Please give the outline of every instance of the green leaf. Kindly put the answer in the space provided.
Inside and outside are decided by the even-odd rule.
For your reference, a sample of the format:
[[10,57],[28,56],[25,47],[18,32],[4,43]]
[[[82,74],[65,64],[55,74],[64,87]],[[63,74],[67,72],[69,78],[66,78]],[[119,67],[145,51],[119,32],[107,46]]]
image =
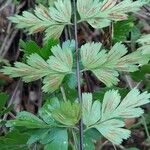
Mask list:
[[45,77],[43,81],[44,85],[42,88],[43,91],[47,93],[51,93],[58,89],[62,82],[65,76],[66,75],[56,72],[52,71],[54,72],[52,72],[47,76]]
[[131,76],[135,81],[139,82],[143,80],[146,80],[146,74],[150,73],[149,67],[150,69],[150,64],[148,64],[143,66],[137,71],[132,73],[131,72]]
[[[85,129],[87,130],[90,128],[95,128],[106,138],[110,141],[115,144],[121,144],[122,140],[128,138],[130,134],[130,132],[131,131],[121,128],[125,126],[125,123],[121,120],[128,118],[132,118],[139,117],[143,114],[143,110],[139,107],[150,102],[150,95],[146,92],[144,92],[140,94],[139,90],[135,89],[133,89],[127,94],[125,98],[121,101],[121,97],[117,90],[111,90],[105,93],[104,98],[101,107],[100,102],[97,104],[95,104],[95,110],[94,108],[95,113],[90,112],[92,105],[92,94],[85,94],[84,92],[83,101],[83,122],[85,125],[90,125]],[[92,120],[95,116],[95,120],[89,124],[88,123],[90,122],[88,122],[92,117]],[[93,104],[93,106],[95,102],[98,102],[96,100]]]
[[75,74],[68,74],[70,75],[66,76],[66,84],[67,84],[69,88],[74,89],[77,87],[77,78]]
[[93,105],[92,102],[92,94],[90,93],[83,93],[82,95],[83,105],[82,109],[83,123],[87,126],[93,125],[94,124],[99,121],[101,117],[101,113],[100,111],[101,105],[99,101],[94,101]]
[[97,142],[96,141],[100,140],[102,136],[101,135],[96,129],[93,128],[91,129],[86,132],[85,131],[84,138],[84,149],[87,150],[94,150],[95,149],[95,145],[93,145]]
[[105,122],[101,123],[100,124],[95,126],[96,129],[105,137],[110,141],[113,143],[118,145],[122,143],[123,139],[127,139],[130,135],[130,131],[126,129],[121,128],[125,126],[124,122],[116,119],[112,119]]
[[58,99],[56,98],[52,98],[47,100],[46,101],[46,102],[43,107],[39,110],[39,114],[42,119],[48,124],[50,124],[50,125],[54,123],[54,119],[52,117],[52,111],[57,108],[60,107],[60,104]]
[[25,54],[24,56],[25,58],[34,53],[36,53],[40,56],[45,60],[47,60],[49,57],[51,53],[51,51],[50,51],[52,47],[58,44],[58,41],[53,39],[49,39],[43,46],[44,47],[39,47],[35,41],[29,41],[25,42],[21,40],[20,43],[20,47],[21,45],[22,50]]
[[51,70],[47,63],[46,63],[42,57],[35,53],[31,55],[30,55],[27,60],[27,64],[21,63],[22,62],[17,62],[15,63],[15,67],[5,67],[0,71],[7,75],[10,75],[12,77],[22,77],[23,79],[23,81],[28,82],[34,81],[39,79],[47,75],[51,72]]
[[[48,60],[49,61],[47,61],[50,66],[52,70],[63,73],[70,73],[72,72],[73,60],[73,55],[71,49],[72,48],[68,46],[70,45],[66,46],[62,46],[62,48],[58,45],[53,47],[52,48],[51,50],[54,56],[50,56]],[[68,42],[70,41],[65,41]],[[70,43],[71,45],[71,40]]]
[[60,107],[57,108],[52,111],[52,117],[57,121],[62,124],[66,125],[70,127],[75,126],[79,121],[81,115],[81,111],[80,106],[78,103],[73,103],[72,105],[70,101],[67,102],[62,103],[61,102]]
[[139,10],[141,6],[142,6],[146,3],[139,0],[134,2],[131,0],[126,0],[122,1],[119,3],[117,3],[117,0],[105,0],[102,2],[101,2],[98,0],[87,0],[86,2],[83,0],[78,0],[77,3],[77,7],[82,21],[86,21],[94,28],[101,28],[106,27],[110,25],[112,21],[126,20],[128,16],[127,14],[131,12],[135,12]]
[[51,139],[51,142],[47,144],[44,148],[44,150],[57,150],[55,149],[60,150],[68,150],[68,136],[67,131],[66,129],[62,129],[56,128],[58,129],[55,129],[51,132],[54,132],[48,136],[50,136],[49,139]]
[[33,131],[31,136],[30,137],[27,142],[28,145],[31,145],[35,143],[36,142],[40,142],[42,140],[44,139],[42,138],[46,139],[44,137],[48,134],[50,130],[46,129],[40,129]]
[[60,36],[66,24],[70,24],[71,16],[71,4],[70,0],[57,0],[54,4],[54,6],[52,6],[48,9],[41,5],[37,6],[35,9],[33,14],[27,11],[24,11],[22,15],[16,15],[8,18],[14,23],[15,23],[17,28],[25,28],[30,34],[35,33],[42,31],[46,31],[44,32],[46,33],[45,40],[47,40],[50,38],[58,39]]
[[101,121],[102,121],[117,117],[126,118],[133,118],[141,116],[143,114],[143,110],[138,106],[141,106],[150,102],[149,100],[150,98],[150,94],[149,94],[146,92],[140,94],[139,90],[135,89],[134,89],[130,91],[122,101],[121,102],[121,98],[118,92],[118,91],[113,90],[106,92],[106,93],[103,100],[102,109],[102,114]]
[[90,70],[95,74],[98,79],[109,87],[117,84],[119,80],[117,78],[119,74],[118,72],[124,71],[125,72],[133,72],[137,70],[138,70],[138,64],[144,65],[145,64],[148,62],[147,59],[149,60],[150,58],[145,58],[148,57],[142,54],[144,53],[140,50],[138,50],[134,52],[127,55],[124,55],[127,53],[127,49],[124,45],[120,43],[116,43],[108,53],[106,53],[106,50],[102,49],[101,51],[101,43],[87,43],[81,47],[80,54],[81,52],[81,60],[83,65],[85,69],[83,70]]
[[143,110],[140,108],[139,107],[146,104],[150,102],[150,94],[146,92],[140,93],[139,90],[135,89],[134,89],[130,91],[127,95],[122,101],[116,110],[118,112],[119,116],[121,116],[123,118],[133,118],[141,116],[143,114]]
[[23,112],[25,111],[21,112],[17,114],[17,118],[15,120],[11,120],[7,122],[6,126],[9,127],[19,127],[19,126],[28,128],[29,129],[47,128],[50,128],[50,126],[45,123],[37,117],[34,115],[28,112]]
[[115,112],[117,108],[120,103],[120,100],[121,98],[118,92],[119,91],[112,90],[110,91],[109,91],[105,93],[102,105],[102,114],[101,121],[107,120],[115,117],[116,117],[120,116]]
[[140,28],[136,26],[134,26],[131,32],[131,41],[135,42],[136,41],[140,38],[141,34]]
[[8,95],[6,93],[2,93],[1,91],[0,96],[0,114],[1,112],[5,106],[6,102],[8,98]]
[[129,33],[133,28],[134,27],[134,23],[132,18],[130,18],[130,19],[122,21],[121,21],[114,23],[114,31],[113,36],[114,34],[113,38],[114,42],[117,42],[126,40],[127,37]]
[[17,130],[11,130],[7,135],[3,136],[0,137],[0,149],[3,150],[11,150],[9,149],[14,150],[28,150],[27,144],[26,144],[28,139],[30,135],[27,133],[22,133]]
[[58,89],[62,82],[65,76],[72,73],[73,61],[73,56],[72,52],[74,45],[74,41],[67,41],[62,44],[62,49],[59,45],[52,47],[51,52],[52,50],[53,55],[49,57],[50,58],[46,61],[39,55],[37,53],[31,54],[31,55],[27,57],[27,64],[19,62],[17,62],[15,63],[15,67],[5,67],[0,71],[7,75],[9,75],[12,77],[22,77],[23,79],[23,81],[28,82],[34,81],[42,78],[45,77],[43,81],[44,85],[42,88],[44,92],[53,92]]

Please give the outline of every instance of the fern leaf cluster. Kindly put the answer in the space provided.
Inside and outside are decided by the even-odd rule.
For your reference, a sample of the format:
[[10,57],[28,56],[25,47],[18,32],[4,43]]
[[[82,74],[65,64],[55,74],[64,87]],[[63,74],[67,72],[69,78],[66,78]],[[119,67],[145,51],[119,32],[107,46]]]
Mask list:
[[[51,50],[53,54],[46,62],[42,57],[35,53],[30,55],[27,59],[27,64],[19,62],[15,62],[15,67],[5,67],[0,71],[9,76],[13,77],[22,77],[24,82],[29,82],[37,80],[44,77],[43,81],[44,85],[42,89],[45,92],[53,92],[58,89],[62,82],[64,78],[67,74],[73,74],[73,64],[74,66],[73,59],[74,41],[67,41],[62,44],[62,48],[59,45],[53,46]],[[150,59],[147,55],[143,54],[143,50],[138,50],[134,52],[127,55],[125,54],[128,52],[126,47],[120,43],[116,43],[109,52],[102,48],[102,43],[88,43],[82,46],[80,50],[81,57],[81,61],[84,67],[84,70],[89,70],[93,72],[99,80],[105,84],[109,87],[117,84],[119,80],[118,81],[119,72],[133,72],[138,70],[139,66],[147,63]]]
[[65,75],[72,73],[73,58],[72,53],[72,48],[71,48],[74,42],[75,41],[67,41],[63,43],[62,48],[58,45],[54,46],[51,50],[53,54],[46,62],[42,57],[35,53],[30,55],[27,59],[27,64],[19,62],[17,62],[15,63],[15,67],[4,67],[1,71],[5,74],[9,75],[12,77],[22,77],[23,81],[28,82],[34,81],[40,79],[44,77],[43,84],[44,82],[43,91],[48,92],[52,92],[59,88],[60,84],[61,84],[63,79],[64,79]]
[[[71,16],[72,12],[71,5],[71,1],[69,0],[58,0],[54,2],[54,6],[52,6],[48,9],[41,5],[37,6],[33,13],[32,13],[28,11],[24,11],[22,15],[16,15],[8,18],[14,23],[16,23],[18,28],[25,28],[31,35],[31,33],[35,33],[41,31],[45,31],[46,35],[45,36],[46,41],[49,38],[59,38],[66,24],[71,24]],[[77,2],[77,6],[78,10],[81,20],[79,20],[79,22],[83,21],[87,21],[92,27],[97,28],[101,28],[109,26],[112,21],[124,20],[127,19],[128,15],[127,14],[131,12],[135,12],[139,10],[141,6],[142,6],[146,3],[139,0],[134,2],[131,0],[125,0],[117,4],[117,0],[103,0],[105,1],[101,2],[98,0],[78,0]]]
[[98,79],[108,86],[116,85],[117,84],[119,80],[118,79],[119,72],[123,71],[124,72],[133,72],[137,70],[138,70],[138,65],[147,63],[147,60],[145,63],[145,56],[140,49],[134,52],[127,55],[125,54],[128,52],[126,47],[122,44],[120,43],[116,43],[108,53],[105,49],[102,49],[102,47],[101,43],[96,43],[92,42],[94,43],[88,43],[82,46],[81,49],[81,60],[86,70],[90,70],[96,75]]
[[80,15],[81,19],[82,20],[87,21],[92,27],[97,28],[101,28],[109,26],[112,20],[113,21],[123,20],[127,19],[128,15],[126,14],[130,12],[134,12],[138,11],[141,6],[143,6],[144,2],[140,1],[136,1],[134,2],[131,0],[125,0],[119,3],[117,3],[117,0],[104,0],[103,2],[99,2],[99,0],[89,0],[85,1],[83,0],[79,0],[77,1],[78,11]]
[[71,16],[71,4],[70,0],[60,0],[54,3],[55,7],[51,7],[48,9],[42,5],[37,6],[33,13],[26,11],[24,11],[22,15],[16,15],[8,18],[13,22],[16,23],[18,28],[25,28],[30,34],[42,31],[45,31],[46,35],[45,36],[46,41],[49,37],[55,38],[59,38],[66,24],[70,24]]

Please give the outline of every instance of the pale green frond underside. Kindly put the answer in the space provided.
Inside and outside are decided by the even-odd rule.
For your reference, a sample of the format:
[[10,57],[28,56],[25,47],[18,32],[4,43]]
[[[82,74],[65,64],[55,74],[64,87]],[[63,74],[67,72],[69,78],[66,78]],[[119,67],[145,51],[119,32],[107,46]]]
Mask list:
[[[83,122],[87,127],[87,128],[91,126],[96,129],[106,138],[110,141],[115,144],[121,144],[122,141],[130,136],[130,132],[131,131],[121,128],[125,126],[125,124],[122,120],[128,118],[134,118],[139,117],[143,114],[143,110],[139,107],[150,102],[150,94],[146,92],[140,93],[140,91],[139,90],[135,88],[129,92],[125,98],[121,101],[121,97],[117,90],[111,90],[105,93],[104,98],[101,105],[99,101],[94,101],[93,105],[92,102],[92,94],[90,93],[84,93],[82,94],[83,104]],[[98,113],[95,112],[97,111]]]
[[135,12],[139,10],[141,6],[142,6],[146,3],[144,1],[138,0],[133,2],[132,0],[124,0],[121,2],[117,4],[117,0],[105,0],[102,2],[101,2],[98,0],[78,0],[77,2],[77,6],[79,14],[80,14],[81,20],[87,21],[92,27],[97,28],[102,28],[110,25],[111,21],[125,20],[128,16],[128,13],[133,12]]
[[98,1],[100,0],[93,0],[95,1],[91,0],[85,0],[87,1],[83,0],[77,0],[77,5],[78,11],[82,20],[89,18],[90,18],[94,17],[97,13],[101,5],[102,4]]
[[133,118],[141,116],[143,114],[143,110],[139,107],[150,102],[150,94],[146,92],[140,94],[139,90],[138,89],[134,89],[130,91],[125,98],[121,101],[121,98],[118,92],[114,90],[106,92],[106,94],[105,94],[102,106],[102,117],[101,119],[102,121],[117,117],[125,118]]
[[117,114],[118,112],[118,115],[124,118],[132,118],[141,116],[143,114],[143,110],[140,108],[139,107],[146,104],[150,102],[150,93],[145,92],[141,93],[140,93],[138,89],[134,89],[130,91],[127,95],[121,102],[119,106],[117,107],[116,112]]
[[92,95],[91,93],[85,93],[82,95],[83,105],[82,109],[83,123],[87,126],[89,126],[94,124],[98,121],[100,120],[101,113],[100,111],[101,105],[99,101],[94,101],[93,105],[92,102],[92,98],[93,100]]
[[58,89],[62,82],[65,76],[64,74],[61,74],[57,72],[52,72],[52,73],[45,77],[43,81],[44,85],[42,88],[43,91],[47,93],[51,93]]
[[70,47],[65,47],[63,48],[62,46],[62,48],[58,45],[53,47],[52,48],[51,50],[54,56],[50,56],[48,60],[47,61],[51,69],[58,72],[66,73],[70,73],[72,72],[73,62],[73,56],[72,51]]
[[3,73],[12,77],[20,77],[24,80],[22,81],[29,82],[34,81],[42,78],[45,77],[43,81],[44,85],[42,88],[44,92],[53,92],[58,89],[62,82],[65,76],[66,75],[72,73],[73,60],[72,51],[74,41],[66,41],[65,43],[64,41],[62,48],[58,45],[53,47],[52,50],[53,56],[50,56],[48,60],[46,61],[40,56],[39,55],[35,53],[30,55],[31,56],[27,57],[27,64],[19,62],[16,62],[14,67],[5,67],[0,71],[3,72]]
[[55,39],[59,38],[66,24],[72,24],[70,23],[71,17],[71,4],[70,0],[57,0],[54,4],[54,6],[53,6],[48,9],[41,5],[35,7],[34,13],[33,13],[26,11],[24,11],[22,15],[16,15],[8,18],[14,23],[15,23],[17,28],[25,28],[30,34],[42,31],[45,31],[46,35],[45,38],[46,40],[50,38],[55,38]]
[[86,70],[90,70],[95,74],[98,79],[109,87],[117,84],[119,80],[117,78],[119,75],[118,71],[119,72],[133,72],[139,69],[139,65],[143,65],[147,63],[150,59],[145,55],[144,55],[142,50],[138,50],[127,55],[125,54],[128,52],[127,49],[124,45],[120,43],[116,43],[109,52],[105,52],[107,51],[103,49],[101,49],[101,43],[96,43],[92,42],[94,43],[88,43],[82,46],[80,50],[81,58],[82,63],[85,69]]
[[24,80],[22,81],[29,82],[34,81],[39,79],[47,75],[51,72],[51,70],[47,63],[46,63],[42,57],[35,53],[35,54],[30,55],[27,60],[27,64],[19,62],[14,63],[15,67],[3,67],[5,68],[1,69],[1,73],[2,71],[3,73],[12,77],[20,77]]
[[106,138],[113,143],[118,145],[122,143],[124,139],[125,139],[129,138],[131,131],[130,131],[126,129],[121,128],[125,126],[123,125],[125,125],[123,121],[115,119],[111,119],[111,120],[106,121],[100,124],[95,126],[96,129]]
[[52,19],[58,22],[67,24],[69,23],[70,25],[71,13],[72,13],[71,10],[71,1],[69,0],[59,0],[54,2],[55,7],[50,7],[49,10],[50,14]]

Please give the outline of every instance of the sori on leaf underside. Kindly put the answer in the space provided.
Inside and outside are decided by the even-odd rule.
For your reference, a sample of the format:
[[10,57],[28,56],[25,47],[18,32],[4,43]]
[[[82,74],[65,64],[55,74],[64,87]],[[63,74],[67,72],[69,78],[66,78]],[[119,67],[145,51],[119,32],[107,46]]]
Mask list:
[[[45,40],[49,39],[50,38],[59,38],[66,24],[67,25],[72,25],[71,20],[72,12],[71,1],[69,0],[57,0],[54,2],[54,6],[47,8],[42,5],[39,5],[35,7],[34,13],[32,13],[28,11],[24,11],[22,15],[17,15],[9,17],[9,18],[12,22],[16,24],[17,28],[23,28],[27,30],[30,34],[38,32],[45,31]],[[147,3],[146,2],[146,1],[139,0],[135,1],[129,0],[124,0],[118,3],[117,4],[117,0],[105,0],[102,2],[98,0],[77,0],[77,8],[80,18],[78,21],[79,22],[85,21],[89,23],[93,28],[101,28],[106,27],[110,25],[112,21],[126,20],[128,17],[128,13],[137,11],[141,8],[140,7]]]
[[[94,128],[110,141],[115,144],[121,144],[122,141],[130,136],[130,130],[123,128],[125,125],[124,119],[129,118],[133,118],[140,117],[144,111],[139,107],[150,102],[150,95],[146,92],[141,93],[135,88],[129,92],[123,100],[121,100],[121,96],[117,90],[111,90],[105,93],[103,100],[96,100],[93,102],[92,93],[83,93],[82,96],[83,100],[82,111],[83,122],[85,126],[84,133],[90,129]],[[28,144],[32,144],[33,142],[40,141],[43,145],[42,141],[46,143],[47,140],[44,140],[45,134],[43,137],[43,131],[39,134],[39,129],[46,130],[46,133],[50,131],[50,132],[47,136],[48,140],[51,136],[51,132],[58,128],[62,131],[68,128],[76,128],[76,124],[79,122],[81,115],[81,109],[80,105],[76,102],[72,103],[72,105],[70,101],[64,102],[60,102],[56,97],[48,100],[44,105],[39,111],[39,118],[36,116],[28,112],[19,112],[15,120],[11,120],[7,122],[7,127],[25,127],[29,129],[34,129],[34,131],[38,133],[37,139],[34,134],[28,139]],[[34,141],[30,140],[34,138]],[[68,138],[65,140],[68,141]]]
[[[75,74],[73,67],[74,65],[73,58],[75,47],[74,40],[70,41],[67,41],[62,44],[62,48],[60,45],[53,46],[51,49],[52,55],[45,61],[41,56],[36,53],[34,53],[27,57],[27,62],[25,63],[19,62],[15,62],[14,67],[10,67],[6,66],[1,69],[0,71],[7,75],[9,75],[12,77],[20,77],[26,82],[31,82],[43,78],[43,82],[44,86],[42,88],[44,92],[53,92],[58,89],[62,82],[65,76],[69,74]],[[83,67],[83,71],[89,70],[93,72],[97,78],[107,86],[109,87],[117,84],[119,80],[118,81],[119,72],[133,72],[138,70],[139,66],[141,66],[148,63],[150,59],[149,55],[143,53],[143,49],[139,49],[127,55],[127,49],[124,44],[117,43],[108,51],[102,48],[102,43],[97,43],[91,42],[93,43],[87,43],[80,47],[80,52],[81,60]]]

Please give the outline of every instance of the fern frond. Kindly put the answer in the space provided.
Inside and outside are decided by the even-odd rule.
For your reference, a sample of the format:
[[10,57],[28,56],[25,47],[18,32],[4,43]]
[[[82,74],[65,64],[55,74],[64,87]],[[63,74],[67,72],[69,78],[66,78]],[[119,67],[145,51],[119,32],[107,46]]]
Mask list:
[[45,30],[45,29],[51,25],[55,24],[56,22],[53,20],[52,19],[49,14],[48,10],[44,6],[40,5],[39,6],[38,5],[34,11],[34,14],[30,13],[32,12],[24,11],[22,15],[17,15],[9,17],[10,20],[14,23],[15,23],[17,28],[22,28],[20,29],[24,28],[28,30],[30,34]]
[[59,45],[52,47],[51,52],[52,50],[53,56],[50,56],[48,60],[46,61],[40,56],[37,54],[36,53],[32,54],[28,57],[27,58],[27,64],[19,62],[17,62],[15,63],[15,67],[5,67],[0,71],[7,75],[9,75],[12,77],[20,77],[24,80],[22,81],[29,82],[34,81],[40,79],[44,77],[43,84],[44,82],[44,86],[42,88],[44,92],[53,92],[58,89],[62,82],[65,76],[66,75],[72,73],[73,61],[73,57],[72,50],[74,46],[74,41],[67,41],[62,44],[62,49]]
[[101,5],[102,4],[98,1],[100,0],[93,0],[95,1],[91,0],[85,0],[87,1],[83,0],[77,0],[77,5],[78,11],[82,20],[86,20],[86,19],[94,17],[97,13]]
[[82,96],[83,102],[82,113],[83,119],[83,123],[87,126],[93,125],[94,124],[100,120],[101,114],[100,110],[101,106],[100,102],[99,101],[95,101],[92,105],[92,98],[93,100],[92,95],[91,93],[84,93]]
[[49,10],[51,18],[56,21],[61,23],[70,24],[71,14],[72,13],[71,10],[71,1],[69,0],[59,0],[55,2],[54,3],[55,7],[50,7]]
[[85,70],[90,70],[96,75],[98,79],[108,86],[113,86],[111,85],[117,84],[118,80],[117,78],[119,74],[117,73],[122,71],[125,72],[133,72],[137,70],[138,70],[139,65],[142,65],[148,62],[146,61],[145,60],[145,56],[146,57],[141,50],[138,50],[130,54],[126,55],[125,54],[127,53],[127,49],[124,45],[120,43],[116,43],[108,53],[106,53],[106,50],[102,49],[101,51],[101,43],[88,43],[82,46],[80,51],[81,53],[81,60]]
[[125,98],[121,101],[121,98],[118,92],[114,90],[106,92],[106,94],[105,94],[102,106],[102,116],[101,121],[108,120],[108,119],[121,117],[122,118],[133,118],[141,116],[143,114],[143,110],[138,106],[141,106],[150,102],[150,94],[149,94],[146,92],[145,92],[141,94],[140,93],[138,89],[132,89]]
[[[121,144],[122,141],[130,136],[130,131],[126,129],[121,128],[125,126],[125,125],[124,121],[120,121],[127,118],[134,118],[139,117],[145,112],[139,107],[150,102],[150,93],[145,92],[141,93],[140,93],[138,89],[135,88],[128,93],[125,98],[121,101],[121,97],[117,90],[111,90],[105,93],[104,98],[102,102],[102,106],[99,101],[94,101],[93,105],[92,102],[92,94],[90,93],[84,93],[82,94],[83,104],[83,122],[87,127],[88,128],[93,127],[91,128],[96,128],[100,133],[110,141],[115,144]],[[99,113],[94,113],[95,111]]]
[[47,40],[49,38],[59,38],[66,24],[70,24],[71,16],[71,4],[70,0],[59,0],[55,2],[53,7],[51,7],[48,9],[41,5],[37,6],[35,10],[34,9],[34,14],[31,13],[27,11],[24,11],[22,15],[16,15],[8,18],[12,21],[12,22],[17,24],[16,26],[19,28],[25,28],[30,34],[42,31],[46,30],[45,31],[46,35],[45,39]]
[[73,72],[72,71],[73,61],[73,57],[72,50],[68,47],[64,47],[66,48],[62,47],[62,48],[58,45],[53,47],[52,48],[51,50],[54,56],[50,56],[48,60],[47,61],[51,69],[58,72],[69,73]]
[[43,82],[44,86],[42,88],[43,91],[47,93],[51,93],[58,89],[62,82],[65,76],[66,75],[56,72],[51,72],[49,75],[44,78]]
[[12,77],[22,77],[23,81],[28,82],[34,81],[39,79],[47,75],[51,72],[51,70],[47,63],[46,63],[42,57],[35,53],[35,54],[30,55],[27,60],[27,64],[21,63],[22,62],[17,62],[13,65],[15,65],[15,67],[3,67],[5,68],[1,69],[1,73],[2,71],[3,73]]
[[131,131],[121,128],[125,126],[125,123],[123,121],[115,119],[110,119],[112,120],[109,120],[100,124],[95,126],[96,129],[106,138],[113,143],[118,145],[122,143],[124,139],[128,139],[131,133]]
[[102,28],[110,25],[111,21],[125,20],[128,16],[128,13],[133,12],[135,12],[139,10],[141,6],[142,6],[146,3],[139,0],[134,2],[131,0],[124,0],[121,2],[117,4],[117,0],[105,0],[102,2],[97,1],[99,0],[89,0],[85,2],[84,0],[78,0],[77,4],[78,8],[78,11],[82,20],[86,21],[94,28]]

